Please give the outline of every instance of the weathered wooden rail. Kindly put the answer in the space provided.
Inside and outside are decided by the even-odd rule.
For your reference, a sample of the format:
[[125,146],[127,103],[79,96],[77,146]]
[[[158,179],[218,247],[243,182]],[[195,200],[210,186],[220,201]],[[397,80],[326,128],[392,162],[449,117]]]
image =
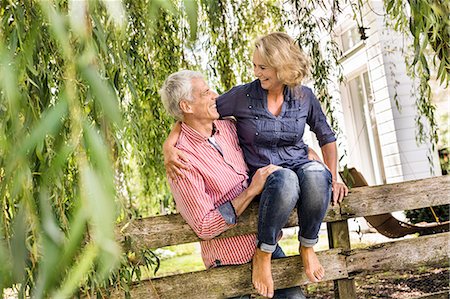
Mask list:
[[[380,244],[361,249],[351,250],[347,222],[349,218],[377,215],[397,211],[449,204],[450,184],[450,175],[426,179],[379,186],[354,188],[340,206],[330,207],[324,220],[327,224],[328,229],[330,249],[317,253],[326,273],[324,280],[335,280],[336,297],[344,299],[357,298],[353,277],[372,271],[378,271],[410,269],[421,265],[440,264],[448,264],[450,233],[442,233]],[[253,292],[251,281],[251,264],[244,264],[170,276],[142,281],[133,286],[131,293],[132,298],[180,298],[224,298]],[[116,231],[118,240],[129,236],[137,248],[155,248],[198,241],[199,239],[193,232],[179,214],[141,219],[119,226]],[[299,255],[272,261],[272,266],[276,289],[308,284]],[[220,238],[257,232],[257,204],[255,203],[240,217],[238,225],[217,237]],[[294,211],[285,227],[297,226],[296,214]],[[113,298],[123,298],[121,291],[113,291]]]

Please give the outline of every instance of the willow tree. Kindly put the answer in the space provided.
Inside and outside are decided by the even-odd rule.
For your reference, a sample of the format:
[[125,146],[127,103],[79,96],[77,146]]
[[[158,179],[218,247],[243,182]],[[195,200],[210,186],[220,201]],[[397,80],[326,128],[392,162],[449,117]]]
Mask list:
[[[166,74],[178,68],[182,64],[177,60],[160,60],[160,66],[152,69],[148,62],[158,51],[165,52],[171,50],[162,46],[171,44],[173,49],[179,48],[179,43],[172,43],[173,36],[177,37],[177,22],[165,22],[166,17],[177,18],[177,10],[161,1],[128,1],[125,9],[119,1],[3,1],[0,6],[0,17],[2,24],[0,31],[0,131],[0,280],[0,290],[18,283],[20,298],[30,295],[34,298],[67,298],[83,283],[85,292],[104,285],[103,280],[111,275],[119,281],[124,277],[130,283],[137,267],[130,267],[118,277],[110,272],[120,264],[127,262],[115,240],[114,231],[117,218],[130,214],[119,203],[125,192],[123,154],[126,150],[123,140],[134,113],[139,114],[140,105],[133,110],[133,97],[141,98],[144,104],[150,93],[155,99],[155,85]],[[144,135],[134,138],[142,143],[150,141]],[[151,263],[153,257],[145,254],[144,261]],[[143,32],[137,24],[145,24]]]

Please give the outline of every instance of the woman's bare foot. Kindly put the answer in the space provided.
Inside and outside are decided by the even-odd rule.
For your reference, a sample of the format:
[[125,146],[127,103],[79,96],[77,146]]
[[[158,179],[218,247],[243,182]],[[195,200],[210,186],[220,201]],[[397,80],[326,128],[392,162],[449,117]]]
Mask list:
[[315,252],[314,251],[313,247],[305,247],[301,246],[300,249],[300,254],[302,258],[304,269],[305,267],[305,272],[308,278],[311,282],[317,282],[321,281],[324,277],[325,272],[324,269],[320,263]]
[[262,251],[258,248],[257,248],[254,256],[252,262],[252,281],[255,288],[258,293],[263,296],[267,297],[272,298],[274,294],[274,287],[273,280],[271,272],[271,253],[267,253]]

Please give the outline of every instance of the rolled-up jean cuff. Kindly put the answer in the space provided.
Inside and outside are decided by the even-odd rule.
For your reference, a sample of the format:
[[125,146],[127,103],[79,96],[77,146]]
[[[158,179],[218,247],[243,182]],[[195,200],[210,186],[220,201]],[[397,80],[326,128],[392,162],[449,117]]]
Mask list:
[[257,240],[257,247],[262,251],[268,253],[272,253],[276,250],[277,246],[277,244],[272,245],[261,242]]
[[312,247],[316,244],[318,243],[318,238],[314,239],[308,239],[300,236],[298,237],[300,244],[300,246],[307,247]]

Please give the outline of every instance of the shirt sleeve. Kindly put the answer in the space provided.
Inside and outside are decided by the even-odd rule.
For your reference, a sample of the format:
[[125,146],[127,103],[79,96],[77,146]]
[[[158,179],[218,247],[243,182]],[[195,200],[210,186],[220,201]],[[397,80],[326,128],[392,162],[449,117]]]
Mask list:
[[307,90],[309,99],[310,99],[309,103],[310,105],[308,114],[307,119],[307,123],[310,127],[312,131],[316,134],[320,147],[332,142],[337,141],[334,133],[330,127],[327,121],[325,114],[324,114],[319,101],[309,88]]
[[179,178],[175,181],[169,179],[169,183],[176,203],[177,209],[200,239],[207,240],[212,239],[226,230],[232,227],[236,222],[236,213],[230,201],[218,207],[214,207],[214,200],[206,193],[204,180],[195,168],[192,166],[190,170],[183,171],[185,178]]
[[241,92],[242,87],[240,86],[236,86],[238,87],[234,87],[230,90],[218,97],[216,101],[217,109],[221,117],[234,116],[235,113],[236,101],[239,96]]

